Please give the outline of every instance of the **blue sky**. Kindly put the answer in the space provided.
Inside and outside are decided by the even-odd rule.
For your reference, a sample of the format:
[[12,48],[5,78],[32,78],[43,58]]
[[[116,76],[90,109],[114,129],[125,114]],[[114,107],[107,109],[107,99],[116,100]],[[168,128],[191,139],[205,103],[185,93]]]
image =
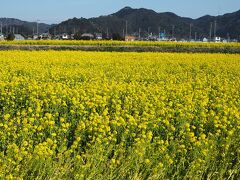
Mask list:
[[33,21],[40,20],[40,22],[51,23],[57,23],[70,18],[77,17],[97,17],[101,15],[105,15],[113,13],[126,6],[129,6],[133,8],[141,8],[141,7],[155,10],[157,12],[165,12],[169,11],[181,16],[196,18],[207,14],[212,15],[216,15],[236,11],[240,9],[240,0],[0,0],[0,17],[9,17],[16,18],[24,20]]

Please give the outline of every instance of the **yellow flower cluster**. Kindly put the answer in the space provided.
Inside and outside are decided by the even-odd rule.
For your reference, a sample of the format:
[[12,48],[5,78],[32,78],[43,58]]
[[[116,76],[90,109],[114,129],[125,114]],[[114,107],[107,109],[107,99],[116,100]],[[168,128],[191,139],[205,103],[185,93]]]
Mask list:
[[212,54],[136,53],[84,52],[62,51],[0,51],[0,179],[11,178],[25,179],[29,177],[34,179],[49,178],[92,178],[101,179],[136,178],[164,179],[171,175],[179,178],[204,177],[211,173],[218,178],[234,177],[239,173],[240,141],[240,55]]
[[72,45],[101,46],[146,46],[167,47],[176,47],[174,48],[183,47],[189,47],[193,48],[195,47],[214,48],[214,47],[221,48],[228,48],[232,47],[236,48],[240,48],[240,43],[213,43],[193,42],[165,42],[159,41],[161,42],[145,41],[122,41],[96,40],[24,40],[22,41],[0,41],[0,44],[6,44],[10,45],[12,44],[17,45],[21,44],[22,45]]

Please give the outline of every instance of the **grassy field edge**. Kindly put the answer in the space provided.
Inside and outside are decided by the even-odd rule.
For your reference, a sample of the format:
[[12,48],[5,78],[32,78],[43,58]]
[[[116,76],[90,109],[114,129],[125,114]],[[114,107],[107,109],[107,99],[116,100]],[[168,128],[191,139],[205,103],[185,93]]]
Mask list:
[[26,45],[20,44],[16,45],[10,44],[0,44],[0,50],[31,50],[29,51],[38,50],[71,50],[76,51],[80,50],[85,51],[100,51],[104,52],[108,51],[117,52],[179,52],[200,53],[220,53],[239,54],[240,52],[240,48],[236,47],[225,46],[213,47],[199,47],[177,46],[126,46],[120,45],[115,46],[111,46],[85,45]]

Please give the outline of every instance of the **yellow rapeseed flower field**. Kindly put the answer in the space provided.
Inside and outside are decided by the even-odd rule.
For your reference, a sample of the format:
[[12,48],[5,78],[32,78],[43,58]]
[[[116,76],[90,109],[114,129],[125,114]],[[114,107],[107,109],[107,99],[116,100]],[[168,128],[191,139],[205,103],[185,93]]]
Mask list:
[[130,53],[63,51],[0,51],[0,179],[170,179],[236,179],[240,174],[240,54],[206,54],[162,53]]
[[152,46],[159,47],[157,46],[164,47],[189,47],[193,48],[196,47],[217,48],[240,48],[240,43],[217,43],[209,42],[211,43],[197,42],[179,42],[149,41],[124,41],[104,40],[21,40],[19,41],[0,41],[0,45],[5,45],[3,44],[12,45],[76,45],[97,46],[147,46]]

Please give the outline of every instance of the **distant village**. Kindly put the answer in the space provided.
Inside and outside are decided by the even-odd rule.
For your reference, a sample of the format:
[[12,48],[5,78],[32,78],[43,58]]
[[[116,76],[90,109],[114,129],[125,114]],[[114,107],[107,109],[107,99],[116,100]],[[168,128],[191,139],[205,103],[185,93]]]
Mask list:
[[8,34],[4,34],[0,31],[0,39],[1,41],[8,40],[12,40],[16,41],[21,40],[112,40],[133,41],[163,41],[184,42],[225,42],[223,43],[232,42],[239,42],[239,40],[237,39],[223,38],[215,35],[211,36],[211,33],[209,37],[204,37],[201,39],[198,38],[196,34],[189,34],[189,38],[178,39],[174,37],[174,34],[170,35],[164,32],[159,32],[159,34],[154,34],[150,32],[146,33],[141,33],[125,34],[122,36],[118,34],[114,34],[108,35],[100,33],[84,33],[80,34],[80,33],[73,34],[63,33],[54,35],[49,33],[36,33],[32,35],[27,37],[21,34],[17,34],[13,32],[8,32]]

